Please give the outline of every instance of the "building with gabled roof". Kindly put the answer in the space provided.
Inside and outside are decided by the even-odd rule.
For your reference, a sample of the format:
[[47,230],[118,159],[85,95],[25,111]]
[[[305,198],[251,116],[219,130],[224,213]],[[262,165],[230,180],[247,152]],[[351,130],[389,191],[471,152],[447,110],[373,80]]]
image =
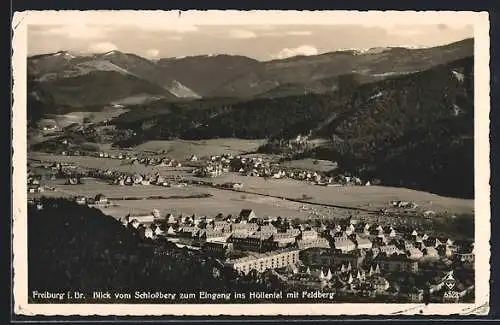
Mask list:
[[254,218],[256,217],[256,216],[255,212],[251,209],[242,209],[239,215],[239,217],[243,220],[249,221]]

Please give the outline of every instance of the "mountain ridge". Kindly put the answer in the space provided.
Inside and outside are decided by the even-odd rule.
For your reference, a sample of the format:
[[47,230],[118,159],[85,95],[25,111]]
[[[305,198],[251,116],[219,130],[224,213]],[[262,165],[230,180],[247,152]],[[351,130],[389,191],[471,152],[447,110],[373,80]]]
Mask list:
[[[354,54],[344,51],[339,51],[310,56],[299,56],[278,60],[262,61],[239,55],[218,54],[214,55],[200,55],[181,58],[170,58],[150,60],[133,53],[126,53],[115,50],[104,53],[75,55],[67,51],[61,51],[50,54],[37,55],[28,57],[28,72],[36,81],[43,82],[47,79],[62,79],[75,77],[91,68],[89,62],[101,61],[101,67],[93,67],[94,71],[103,70],[106,61],[151,83],[159,85],[172,94],[171,98],[174,102],[177,96],[169,90],[169,85],[180,84],[178,88],[185,89],[184,95],[191,94],[195,98],[233,97],[243,99],[258,97],[281,97],[285,95],[301,94],[305,92],[322,93],[335,90],[335,88],[325,87],[322,81],[335,83],[334,79],[347,74],[358,74],[367,79],[386,78],[391,74],[408,73],[424,70],[436,65],[473,55],[473,39],[466,39],[461,41],[436,47],[414,49],[391,47],[377,53]],[[152,90],[152,95],[156,95],[156,91]],[[282,87],[289,87],[285,92]]]

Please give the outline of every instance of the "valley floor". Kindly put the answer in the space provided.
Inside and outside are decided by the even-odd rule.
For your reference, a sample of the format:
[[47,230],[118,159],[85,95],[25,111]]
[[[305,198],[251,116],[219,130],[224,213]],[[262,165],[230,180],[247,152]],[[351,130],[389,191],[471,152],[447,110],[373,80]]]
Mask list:
[[[136,198],[129,200],[117,200],[108,213],[120,218],[132,211],[150,211],[155,207],[163,213],[182,213],[214,216],[219,213],[230,214],[238,214],[241,209],[250,208],[260,215],[279,216],[291,218],[304,218],[322,216],[342,217],[351,214],[365,214],[389,207],[392,200],[416,202],[419,211],[431,210],[438,213],[459,214],[474,214],[474,200],[451,198],[409,189],[378,186],[319,186],[291,179],[265,179],[260,177],[242,176],[236,173],[227,173],[214,178],[200,178],[193,176],[189,167],[175,168],[126,164],[122,160],[87,157],[64,156],[38,153],[30,153],[30,158],[48,162],[69,162],[85,168],[106,168],[133,173],[160,173],[166,177],[180,177],[185,180],[208,181],[216,185],[231,182],[243,183],[243,188],[237,191],[192,184],[186,187],[164,187],[152,185],[128,186],[111,185],[101,180],[87,179],[80,185],[64,185],[64,180],[46,181],[47,186],[54,187],[55,191],[46,191],[42,193],[30,193],[30,197],[42,196],[56,196],[73,197],[78,195],[92,197],[100,193],[110,198]],[[160,196],[164,199],[154,199]]]

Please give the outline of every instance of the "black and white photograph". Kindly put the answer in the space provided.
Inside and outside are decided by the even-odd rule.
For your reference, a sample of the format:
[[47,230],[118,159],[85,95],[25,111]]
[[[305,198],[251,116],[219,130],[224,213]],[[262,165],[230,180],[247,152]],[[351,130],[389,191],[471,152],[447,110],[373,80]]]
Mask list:
[[488,313],[490,268],[489,119],[489,27],[487,12],[309,11],[28,11],[15,13],[13,24],[13,230],[14,306],[18,315],[291,315],[480,314]]

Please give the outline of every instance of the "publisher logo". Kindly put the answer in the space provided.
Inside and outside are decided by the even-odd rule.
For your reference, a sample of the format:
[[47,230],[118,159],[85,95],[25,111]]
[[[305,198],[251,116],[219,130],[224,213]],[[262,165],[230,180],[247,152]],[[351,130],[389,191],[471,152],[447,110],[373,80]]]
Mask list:
[[455,279],[454,278],[452,273],[449,273],[444,281],[444,285],[450,290],[451,290],[455,287],[456,283]]

